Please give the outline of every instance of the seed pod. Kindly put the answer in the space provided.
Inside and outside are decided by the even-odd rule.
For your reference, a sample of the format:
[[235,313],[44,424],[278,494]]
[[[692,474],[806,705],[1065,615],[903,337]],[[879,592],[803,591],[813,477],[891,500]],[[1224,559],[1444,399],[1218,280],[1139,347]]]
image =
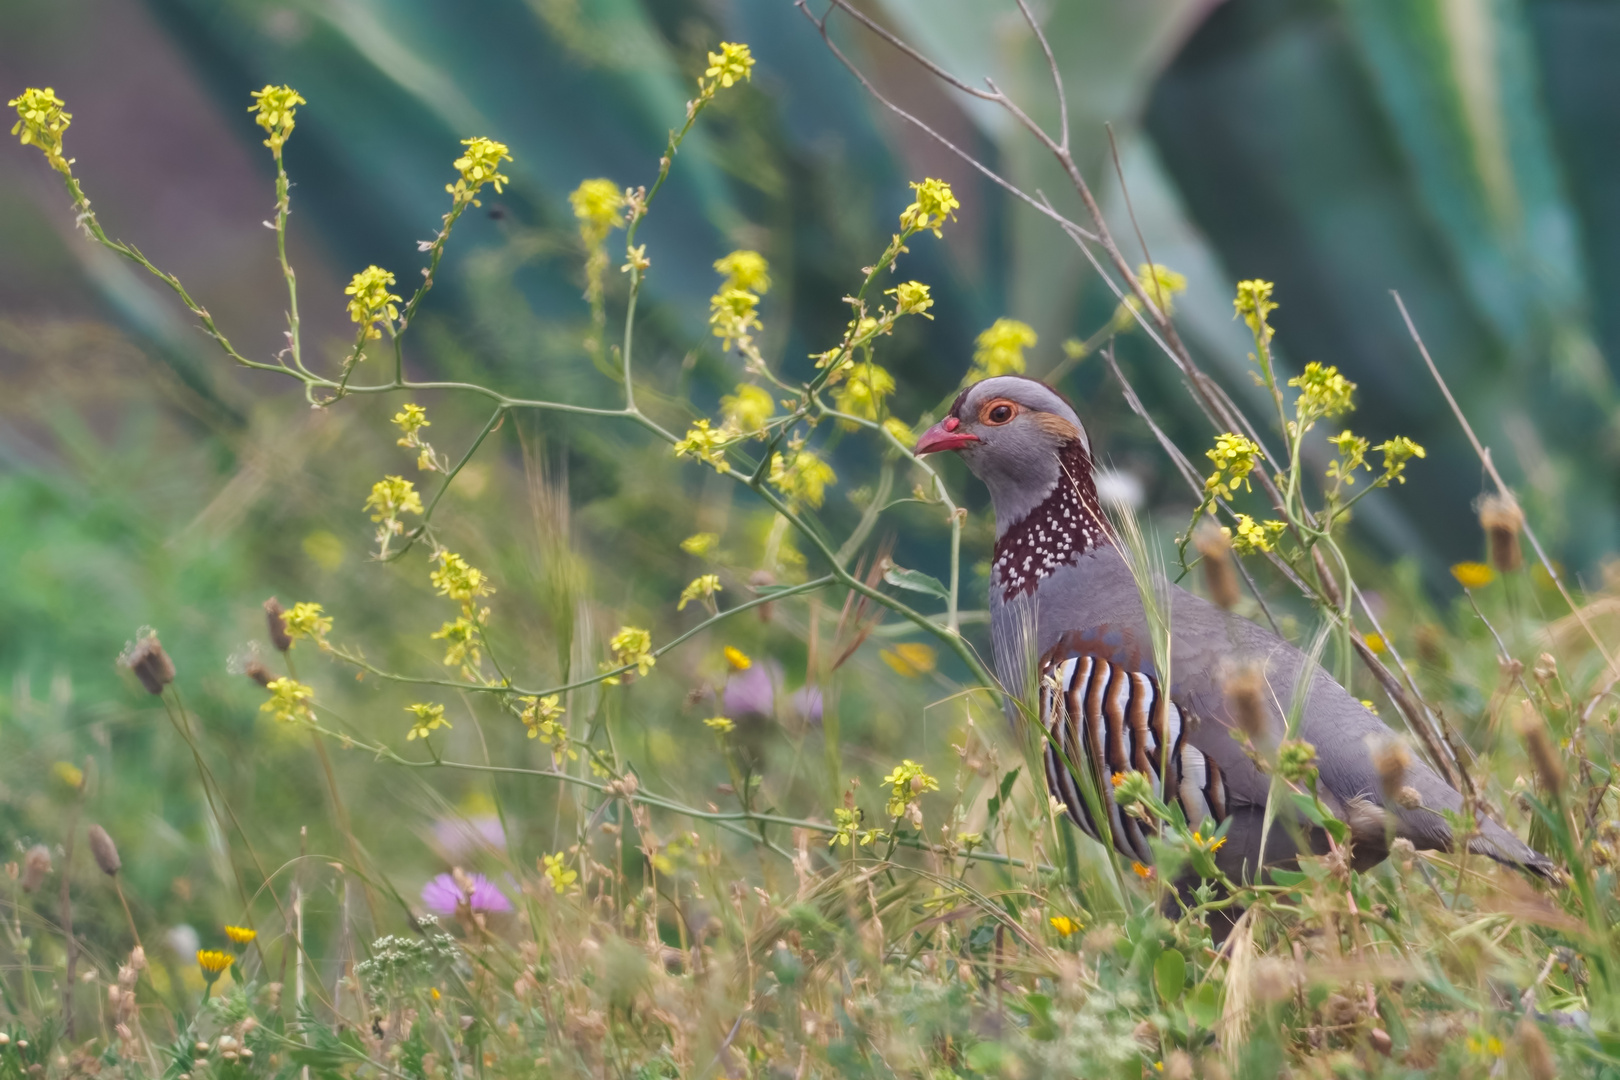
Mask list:
[[147,627],[133,644],[127,646],[120,661],[135,674],[147,691],[153,695],[161,695],[164,687],[175,680],[176,671],[172,661],[161,644],[155,631]]
[[292,639],[287,631],[284,620],[285,610],[276,597],[271,597],[264,602],[263,607],[266,615],[268,632],[271,643],[277,650],[286,653],[292,646]]
[[1230,714],[1237,727],[1258,747],[1270,741],[1270,733],[1264,706],[1265,680],[1261,667],[1253,663],[1247,663],[1230,670],[1225,680],[1224,689]]
[[98,824],[92,824],[88,830],[88,841],[94,860],[103,873],[109,876],[117,875],[121,868],[121,860],[115,844],[109,834]]
[[1500,574],[1520,570],[1523,561],[1519,535],[1524,523],[1524,515],[1514,498],[1506,495],[1487,495],[1479,501],[1479,521],[1487,536],[1491,563]]
[[1523,701],[1514,724],[1517,733],[1524,740],[1532,762],[1544,789],[1555,792],[1561,788],[1564,778],[1562,766],[1544,720],[1531,702]]
[[1372,751],[1372,759],[1375,770],[1379,777],[1381,789],[1387,802],[1396,800],[1401,789],[1405,784],[1406,773],[1411,764],[1411,754],[1405,742],[1398,737],[1388,737]]
[[1556,677],[1558,672],[1556,658],[1549,653],[1541,653],[1532,669],[1535,680],[1544,686]]
[[1228,534],[1211,519],[1205,518],[1194,531],[1193,542],[1202,559],[1205,584],[1212,601],[1224,609],[1231,610],[1240,598],[1237,576],[1231,558],[1231,540]]
[[24,891],[30,893],[36,891],[51,872],[52,862],[49,850],[44,844],[36,844],[28,850],[25,856],[21,883]]

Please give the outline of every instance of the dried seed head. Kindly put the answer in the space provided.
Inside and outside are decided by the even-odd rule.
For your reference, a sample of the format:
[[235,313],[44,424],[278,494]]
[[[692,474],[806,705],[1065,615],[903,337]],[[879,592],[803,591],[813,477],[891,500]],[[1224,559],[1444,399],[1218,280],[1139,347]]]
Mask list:
[[112,876],[118,874],[121,868],[121,860],[115,844],[109,834],[98,824],[92,824],[88,830],[88,841],[94,860],[103,873]]
[[1531,701],[1522,701],[1514,725],[1516,733],[1524,740],[1533,765],[1544,789],[1556,792],[1561,788],[1564,779],[1562,766],[1544,720]]
[[1538,683],[1545,685],[1557,677],[1558,671],[1556,658],[1549,653],[1543,652],[1537,659],[1533,667],[1533,674]]
[[1415,636],[1417,654],[1421,663],[1430,668],[1444,668],[1447,658],[1444,648],[1444,638],[1439,628],[1429,623],[1421,623],[1416,627]]
[[1212,520],[1206,517],[1193,532],[1193,544],[1201,556],[1205,583],[1212,601],[1224,609],[1231,610],[1237,603],[1240,597],[1236,573],[1231,556],[1232,543],[1229,535]]
[[1492,566],[1500,573],[1516,571],[1521,568],[1523,561],[1519,535],[1524,523],[1524,514],[1512,496],[1488,495],[1479,501],[1479,520],[1487,536]]
[[25,892],[35,892],[51,872],[52,862],[49,850],[44,844],[36,844],[28,850],[24,859],[21,883]]
[[1285,1000],[1293,993],[1295,980],[1293,967],[1289,962],[1273,957],[1267,957],[1258,961],[1252,970],[1251,989],[1256,999],[1266,1005]]
[[260,647],[257,642],[249,642],[228,658],[226,669],[230,674],[246,676],[262,687],[267,688],[276,676],[263,662],[260,653]]
[[1237,728],[1245,734],[1254,745],[1261,746],[1270,741],[1270,732],[1265,709],[1265,679],[1263,670],[1258,664],[1250,662],[1234,667],[1225,677],[1224,688],[1229,712]]
[[1515,1031],[1514,1042],[1517,1055],[1525,1065],[1526,1071],[1533,1080],[1554,1080],[1558,1075],[1558,1068],[1545,1036],[1530,1015],[1526,1014],[1521,1019]]
[[1421,793],[1414,787],[1407,785],[1400,788],[1394,795],[1394,802],[1403,809],[1413,810],[1422,808],[1423,802]]
[[172,661],[162,646],[155,631],[149,627],[143,627],[138,633],[135,641],[127,645],[120,657],[120,662],[134,673],[148,692],[154,695],[161,695],[163,688],[174,680],[176,672]]
[[292,646],[292,639],[285,626],[285,610],[276,597],[271,597],[264,602],[263,606],[266,616],[269,638],[272,644],[278,651],[287,652]]
[[1410,750],[1400,737],[1391,735],[1373,748],[1371,758],[1386,802],[1395,801],[1399,792],[1405,784],[1406,773],[1412,762]]

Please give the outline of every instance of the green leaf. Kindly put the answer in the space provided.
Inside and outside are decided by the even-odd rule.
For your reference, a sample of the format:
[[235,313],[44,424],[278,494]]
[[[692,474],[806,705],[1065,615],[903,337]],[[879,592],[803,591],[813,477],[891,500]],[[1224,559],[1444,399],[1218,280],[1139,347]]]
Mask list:
[[1016,766],[1005,774],[999,785],[997,793],[990,797],[987,804],[987,819],[986,830],[987,834],[996,821],[1001,808],[1005,805],[1022,766]]
[[1220,1014],[1220,989],[1214,982],[1205,982],[1196,988],[1187,998],[1185,1007],[1188,1018],[1194,1025],[1212,1030]]
[[943,600],[949,600],[949,592],[939,580],[921,571],[892,567],[884,573],[884,581],[898,588],[931,595]]
[[1183,994],[1185,987],[1187,963],[1182,953],[1175,949],[1166,949],[1158,958],[1154,966],[1154,979],[1156,988],[1160,997],[1167,1005],[1174,1004]]

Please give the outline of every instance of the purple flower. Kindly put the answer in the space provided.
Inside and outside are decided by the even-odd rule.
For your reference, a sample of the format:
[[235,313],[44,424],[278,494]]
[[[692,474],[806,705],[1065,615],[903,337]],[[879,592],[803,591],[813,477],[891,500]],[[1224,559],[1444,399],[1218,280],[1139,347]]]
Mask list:
[[782,681],[781,667],[773,660],[756,660],[750,668],[732,673],[726,684],[723,694],[723,711],[729,718],[738,719],[752,715],[767,717],[774,716],[776,693]]
[[476,912],[506,912],[512,910],[512,905],[502,892],[482,874],[471,875],[443,873],[438,875],[425,884],[421,892],[421,900],[429,910],[442,916],[454,916],[464,907]]
[[440,820],[434,824],[434,836],[448,861],[455,862],[487,850],[504,851],[506,847],[506,838],[499,818],[494,815],[481,815],[468,818],[449,818]]

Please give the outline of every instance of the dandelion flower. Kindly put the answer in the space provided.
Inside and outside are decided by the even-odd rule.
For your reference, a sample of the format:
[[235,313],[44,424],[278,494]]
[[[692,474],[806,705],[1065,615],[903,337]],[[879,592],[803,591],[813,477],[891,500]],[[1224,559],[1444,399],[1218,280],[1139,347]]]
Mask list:
[[235,945],[244,946],[254,941],[257,935],[255,930],[250,928],[227,925],[223,928],[228,939]]

